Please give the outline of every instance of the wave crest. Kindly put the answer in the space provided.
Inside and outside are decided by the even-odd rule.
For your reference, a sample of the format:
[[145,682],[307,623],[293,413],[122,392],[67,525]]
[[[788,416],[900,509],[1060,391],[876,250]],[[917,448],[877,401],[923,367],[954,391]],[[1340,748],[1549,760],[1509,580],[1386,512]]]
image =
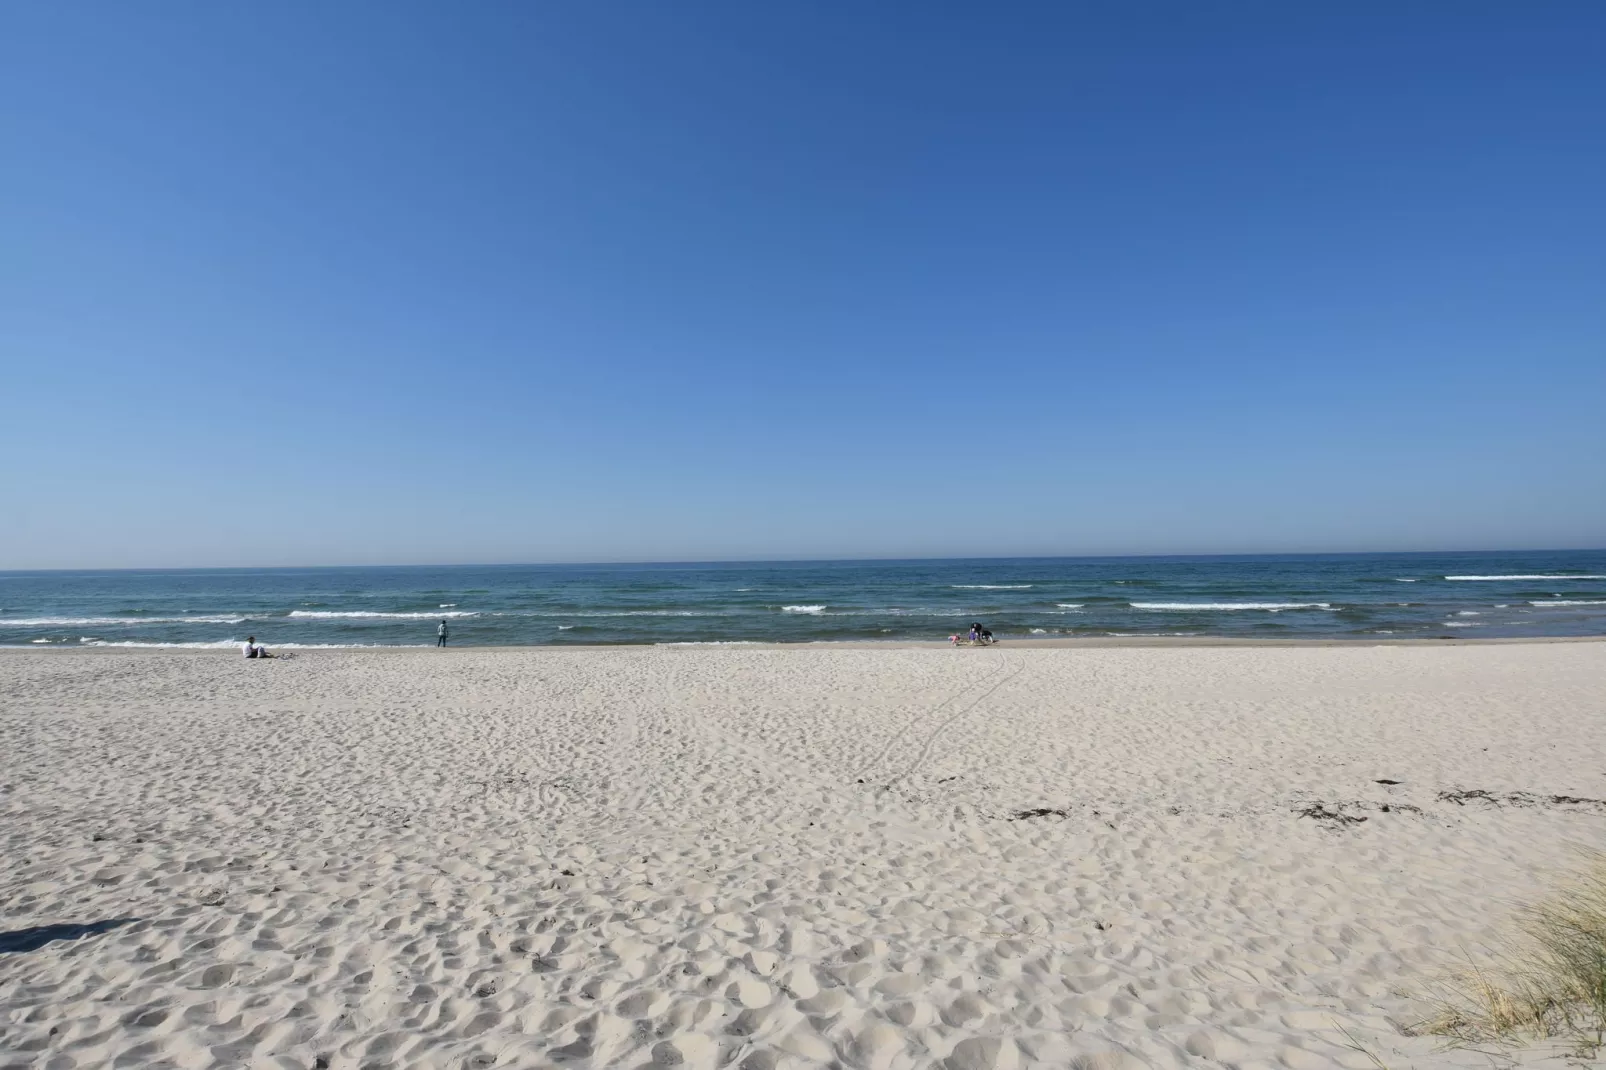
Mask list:
[[1262,602],[1220,603],[1153,603],[1131,602],[1128,606],[1138,609],[1170,611],[1228,611],[1255,610],[1274,611],[1304,609],[1331,609],[1330,603],[1284,603]]
[[1512,575],[1455,575],[1443,577],[1448,581],[1539,581],[1562,580],[1597,580],[1606,579],[1606,574],[1514,574]]
[[340,619],[435,619],[475,617],[477,613],[472,611],[420,612],[344,611],[295,610],[286,615],[290,618],[327,620]]
[[[111,641],[106,640],[84,639],[80,641],[84,646],[118,648],[183,649],[204,649],[240,651],[241,640],[229,640],[197,642]],[[429,644],[317,644],[311,643],[278,642],[267,645],[270,651],[288,650],[351,649],[425,648]]]
[[241,616],[185,616],[179,617],[113,618],[95,617],[29,618],[0,619],[0,628],[12,626],[23,627],[134,625],[188,623],[239,624],[248,618]]

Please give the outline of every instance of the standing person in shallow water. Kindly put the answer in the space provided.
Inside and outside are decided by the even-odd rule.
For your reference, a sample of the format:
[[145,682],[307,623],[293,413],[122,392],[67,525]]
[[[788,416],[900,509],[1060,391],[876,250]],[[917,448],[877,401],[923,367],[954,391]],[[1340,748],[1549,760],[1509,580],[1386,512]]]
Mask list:
[[448,627],[446,621],[442,620],[439,625],[437,631],[438,638],[437,647],[446,647],[449,634]]

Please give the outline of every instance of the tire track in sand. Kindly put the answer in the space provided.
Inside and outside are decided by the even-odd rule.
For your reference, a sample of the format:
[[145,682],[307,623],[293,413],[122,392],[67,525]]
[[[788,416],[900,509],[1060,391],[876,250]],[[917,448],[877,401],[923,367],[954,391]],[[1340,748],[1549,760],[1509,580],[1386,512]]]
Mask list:
[[1008,657],[1000,653],[998,672],[993,675],[991,684],[971,701],[948,717],[935,727],[926,738],[914,760],[905,771],[893,777],[889,784],[909,778],[919,771],[929,757],[933,746],[940,735],[951,726],[975,710],[979,705],[1022,671],[1025,662],[1020,662],[1013,671],[1008,671]]
[[[993,687],[977,698],[977,702],[997,688],[999,672],[995,672],[969,682],[931,709],[916,714],[884,744],[877,754],[849,776],[850,780],[863,778],[886,758],[893,748],[913,730],[917,724],[926,722],[943,711],[977,687],[994,680]],[[939,732],[956,718],[951,718],[938,727]],[[999,670],[1003,669],[1006,660],[1000,654]],[[896,780],[909,775],[907,771],[892,779]],[[974,707],[973,703],[961,711],[961,715]],[[930,738],[935,738],[935,733],[926,741],[929,748]]]

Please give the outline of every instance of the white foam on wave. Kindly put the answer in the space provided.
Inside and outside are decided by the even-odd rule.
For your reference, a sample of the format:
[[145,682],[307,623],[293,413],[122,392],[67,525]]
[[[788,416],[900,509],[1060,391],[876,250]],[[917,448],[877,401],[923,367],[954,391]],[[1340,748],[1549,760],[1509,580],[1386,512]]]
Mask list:
[[321,611],[295,610],[288,614],[288,618],[325,620],[344,619],[427,619],[478,617],[478,612],[469,611],[441,612],[392,612],[370,611]]
[[1231,611],[1254,610],[1274,611],[1304,609],[1331,609],[1330,603],[1279,603],[1265,602],[1223,603],[1146,603],[1134,602],[1128,604],[1133,608],[1139,609],[1169,611]]
[[646,616],[681,617],[702,617],[731,615],[726,611],[665,610],[626,610],[622,611],[612,611],[584,612],[564,615],[568,616],[595,617],[623,617]]
[[1597,580],[1606,579],[1606,574],[1515,574],[1513,575],[1456,575],[1443,577],[1448,581],[1528,581],[1551,580]]
[[950,585],[951,589],[1007,590],[1015,590],[1030,589],[1035,585],[1031,584],[1009,585],[977,584],[972,584],[968,585]]
[[826,611],[825,615],[838,616],[877,616],[922,617],[950,619],[956,616],[974,615],[951,609],[935,609],[920,607],[865,607],[833,610]]
[[1475,622],[1448,621],[1443,625],[1446,627],[1465,628],[1485,626],[1481,623]]
[[1570,606],[1591,606],[1606,605],[1606,600],[1586,600],[1555,599],[1551,600],[1541,600],[1529,601],[1530,605],[1537,607]]
[[1396,582],[1411,583],[1419,582],[1418,578],[1396,578]]
[[561,624],[556,626],[558,630],[572,630],[576,625],[563,625]]
[[1079,603],[1055,603],[1058,608],[1069,609],[1078,609],[1083,608],[1085,604]]
[[[217,641],[195,642],[165,642],[86,640],[85,645],[96,647],[119,648],[240,650],[242,640],[230,639]],[[281,650],[360,649],[425,648],[430,644],[314,644],[286,642],[267,644],[271,653]]]
[[1464,610],[1457,613],[1458,616],[1478,616],[1482,614],[1478,611]]
[[670,641],[654,643],[658,646],[702,646],[706,645],[717,646],[742,645],[759,645],[759,641],[749,640],[707,640],[705,641]]
[[[605,610],[601,611],[559,611],[503,612],[489,613],[484,615],[493,617],[582,618],[610,618],[647,616],[652,617],[712,617],[733,615],[732,611],[656,610]],[[477,614],[466,614],[472,616]]]
[[455,608],[459,604],[453,603],[445,603],[443,604],[439,604],[438,608],[445,609]]
[[[950,620],[958,616],[974,616],[975,614],[949,609],[935,609],[892,607],[853,608],[832,610],[825,607],[802,606],[796,607],[784,606],[779,608],[784,612],[798,612],[813,615],[867,617],[918,617]],[[725,613],[697,615],[718,616],[732,615]]]
[[1047,634],[1047,630],[1042,628],[1030,628],[1030,634],[1040,635]]
[[59,626],[64,627],[87,626],[198,623],[237,624],[249,619],[242,616],[225,617],[217,616],[187,616],[183,617],[109,618],[97,617],[25,618],[9,619],[0,619],[0,627],[46,627]]

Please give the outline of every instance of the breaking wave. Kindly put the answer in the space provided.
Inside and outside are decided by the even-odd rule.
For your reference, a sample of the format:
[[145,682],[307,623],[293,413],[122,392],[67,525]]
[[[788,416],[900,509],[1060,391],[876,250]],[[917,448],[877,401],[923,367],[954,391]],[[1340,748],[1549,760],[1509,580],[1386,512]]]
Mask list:
[[327,620],[342,619],[432,619],[474,617],[480,615],[474,611],[431,612],[334,611],[295,610],[286,615],[291,618]]
[[667,641],[653,644],[659,646],[701,646],[705,645],[716,646],[745,645],[760,645],[759,641],[753,640],[701,640],[699,641]]
[[1253,610],[1275,611],[1305,609],[1331,609],[1330,603],[1287,603],[1265,602],[1215,603],[1146,603],[1134,602],[1129,604],[1132,608],[1151,610],[1174,611],[1230,611]]
[[1453,575],[1443,577],[1448,581],[1542,581],[1565,580],[1597,580],[1606,579],[1606,574],[1518,574],[1516,575]]
[[221,624],[241,624],[248,618],[241,616],[184,616],[180,617],[154,617],[132,618],[86,617],[32,618],[0,619],[0,627],[61,627],[158,624],[200,624],[204,623]]
[[[188,642],[115,641],[86,639],[81,641],[83,646],[125,648],[240,650],[241,640],[232,640]],[[271,652],[283,650],[355,649],[423,648],[429,644],[317,644],[286,642],[281,643],[266,644]]]

